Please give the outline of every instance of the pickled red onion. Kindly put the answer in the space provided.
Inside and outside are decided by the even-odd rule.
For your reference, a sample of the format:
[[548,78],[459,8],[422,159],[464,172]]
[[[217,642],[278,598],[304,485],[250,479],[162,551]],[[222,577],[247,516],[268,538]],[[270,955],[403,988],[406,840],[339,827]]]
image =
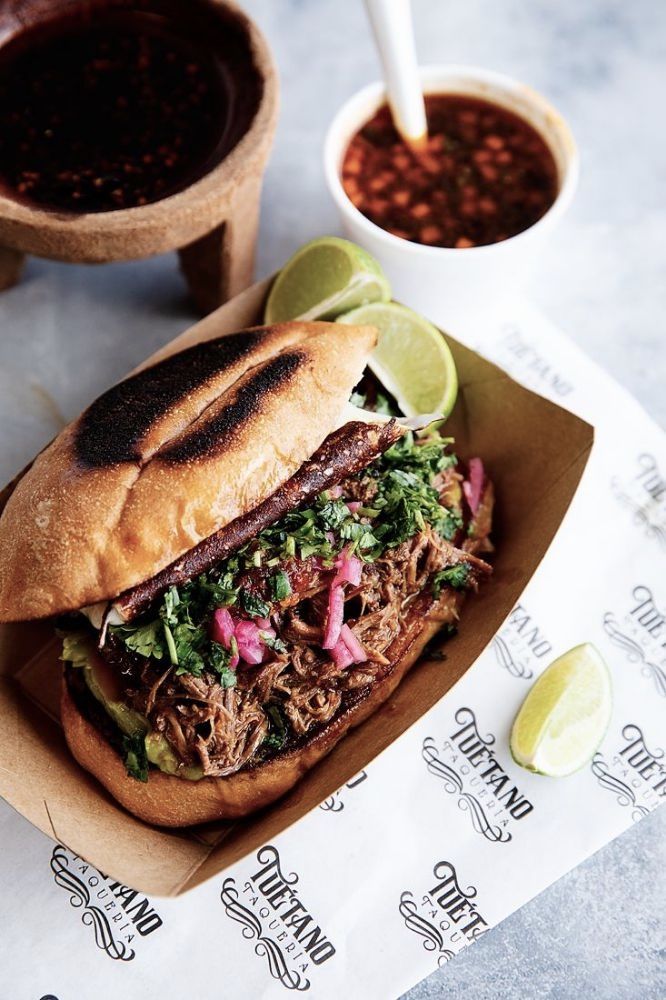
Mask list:
[[256,665],[262,663],[266,652],[266,645],[262,637],[262,632],[274,639],[275,633],[268,619],[260,619],[256,622],[246,619],[235,620],[227,608],[220,608],[215,611],[211,625],[211,638],[229,650],[232,646],[232,639],[235,640],[238,653],[233,655],[229,665],[234,670],[238,664],[239,659],[250,665]]
[[228,609],[224,607],[217,609],[214,613],[211,628],[211,638],[228,649],[230,645],[231,639],[234,635],[235,629],[235,622]]
[[235,632],[239,655],[244,662],[254,665],[260,664],[263,660],[264,654],[266,647],[259,634],[259,628],[254,622],[244,619],[237,622]]
[[351,629],[347,624],[343,624],[341,631],[341,640],[346,646],[353,658],[353,662],[358,663],[365,662],[368,658],[365,650],[361,643]]
[[471,458],[469,461],[469,480],[465,480],[462,487],[464,495],[471,511],[472,515],[476,515],[479,507],[483,491],[485,476],[483,464],[480,458]]
[[334,564],[336,571],[330,586],[323,649],[332,650],[337,646],[344,620],[344,590],[342,584],[347,583],[357,586],[361,582],[362,561],[349,553],[346,547],[341,550]]
[[336,646],[339,640],[344,618],[344,591],[342,585],[338,582],[336,577],[330,588],[329,592],[325,632],[323,644],[323,648],[329,650],[333,650]]
[[343,669],[349,666],[354,662],[354,658],[343,640],[339,638],[336,644],[330,651],[331,658],[339,669]]
[[360,585],[362,569],[362,562],[357,556],[349,555],[346,546],[339,554],[334,564],[337,571],[333,583],[334,587],[336,583],[347,582],[355,586]]

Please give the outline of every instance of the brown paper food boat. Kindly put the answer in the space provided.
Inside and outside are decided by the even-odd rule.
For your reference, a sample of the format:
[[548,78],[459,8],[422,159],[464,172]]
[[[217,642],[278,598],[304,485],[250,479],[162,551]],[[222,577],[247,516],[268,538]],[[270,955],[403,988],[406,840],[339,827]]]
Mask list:
[[[49,623],[0,625],[0,793],[18,811],[39,828],[107,874],[146,893],[175,896],[212,877],[298,820],[351,778],[431,708],[472,665],[513,607],[552,541],[578,485],[593,442],[593,428],[575,416],[522,387],[494,365],[449,338],[460,378],[460,396],[446,430],[456,438],[456,450],[462,457],[481,455],[495,486],[497,498],[495,573],[487,585],[466,602],[459,634],[445,642],[446,659],[423,660],[404,680],[387,703],[322,761],[283,799],[262,813],[236,823],[178,832],[149,827],[123,810],[70,755],[58,722],[59,647]],[[152,356],[150,362],[194,343],[260,322],[268,281],[247,290]],[[7,496],[0,496],[0,510]]]

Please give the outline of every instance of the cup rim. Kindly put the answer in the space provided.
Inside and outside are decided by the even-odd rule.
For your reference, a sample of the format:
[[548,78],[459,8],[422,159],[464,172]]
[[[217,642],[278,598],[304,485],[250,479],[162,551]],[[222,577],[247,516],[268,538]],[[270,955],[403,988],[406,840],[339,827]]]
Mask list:
[[[365,216],[348,197],[342,185],[339,168],[340,157],[354,132],[385,99],[386,89],[383,81],[375,81],[366,85],[349,97],[337,111],[327,130],[323,150],[323,166],[328,188],[340,212],[376,239],[382,239],[388,246],[416,256],[440,257],[463,253],[470,258],[505,251],[562,215],[571,202],[578,182],[579,156],[574,136],[565,118],[541,93],[509,75],[477,66],[451,63],[425,65],[418,70],[425,92],[438,87],[445,89],[447,79],[465,77],[488,88],[488,99],[492,101],[496,94],[518,93],[544,115],[553,132],[558,133],[564,153],[563,167],[558,191],[554,201],[541,218],[524,230],[500,242],[465,248],[431,246],[414,242],[391,234]],[[531,123],[537,130],[553,152],[553,143],[545,131]]]

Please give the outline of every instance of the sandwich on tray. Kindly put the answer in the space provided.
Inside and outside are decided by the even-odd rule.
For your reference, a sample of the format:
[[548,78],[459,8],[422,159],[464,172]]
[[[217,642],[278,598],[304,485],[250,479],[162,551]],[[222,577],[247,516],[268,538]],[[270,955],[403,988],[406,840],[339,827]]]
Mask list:
[[15,487],[0,520],[0,621],[52,618],[63,639],[62,723],[72,753],[129,811],[156,825],[181,826],[248,814],[280,797],[346,734],[385,701],[437,631],[456,627],[464,595],[487,575],[493,495],[479,458],[462,465],[437,431],[416,435],[396,419],[350,408],[348,401],[377,339],[373,326],[293,322],[239,332],[195,345],[125,379],[100,397],[44,451]]

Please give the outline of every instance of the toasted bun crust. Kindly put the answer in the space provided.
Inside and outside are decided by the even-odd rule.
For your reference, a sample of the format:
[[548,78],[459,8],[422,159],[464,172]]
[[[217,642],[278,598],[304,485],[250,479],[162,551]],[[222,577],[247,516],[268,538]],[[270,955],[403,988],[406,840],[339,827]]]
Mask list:
[[362,723],[388,698],[446,620],[454,621],[463,599],[459,592],[448,592],[444,597],[428,606],[413,610],[403,632],[394,643],[390,653],[396,657],[392,670],[382,679],[372,686],[368,695],[347,709],[301,747],[278,756],[267,762],[224,778],[209,778],[193,781],[171,776],[151,767],[147,783],[142,783],[128,776],[120,756],[89,721],[78,711],[63,677],[61,703],[61,718],[67,742],[73,755],[80,765],[93,774],[126,809],[144,821],[161,826],[182,827],[223,819],[239,818],[270,804],[288,791],[353,728]]
[[300,468],[333,429],[376,341],[375,328],[299,322],[252,329],[201,343],[136,373],[106,392],[56,438],[20,481],[0,518],[0,621],[23,620],[48,616],[112,598],[152,576],[207,537],[264,500]]

